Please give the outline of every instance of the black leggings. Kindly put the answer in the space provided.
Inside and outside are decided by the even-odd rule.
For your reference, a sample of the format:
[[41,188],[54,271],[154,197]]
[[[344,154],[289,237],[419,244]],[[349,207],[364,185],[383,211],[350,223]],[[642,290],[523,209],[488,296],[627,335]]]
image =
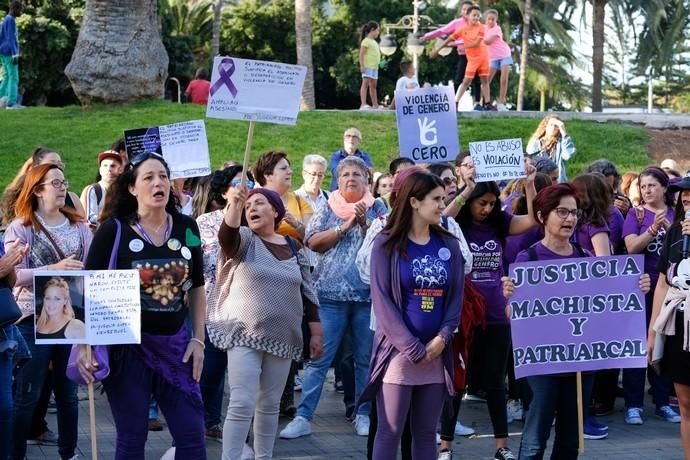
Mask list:
[[[466,55],[462,54],[463,55],[458,55],[458,59],[455,78],[454,79],[454,85],[456,91],[460,86],[464,78],[466,69],[468,62]],[[477,102],[481,100],[481,83],[479,77],[475,74],[474,78],[470,87],[471,94],[474,102]]]
[[506,400],[505,377],[511,343],[510,326],[506,324],[490,324],[484,329],[480,327],[476,328],[473,343],[476,348],[474,356],[478,358],[475,367],[478,379],[487,393],[487,404],[495,438],[508,438],[508,428],[506,408]]
[[[446,406],[444,406],[441,417],[441,425],[440,434],[441,440],[450,442],[454,441],[455,431],[455,426],[457,422],[460,407],[464,392],[457,392],[455,396],[452,400],[446,400]],[[448,404],[452,404],[452,416],[448,416]]]

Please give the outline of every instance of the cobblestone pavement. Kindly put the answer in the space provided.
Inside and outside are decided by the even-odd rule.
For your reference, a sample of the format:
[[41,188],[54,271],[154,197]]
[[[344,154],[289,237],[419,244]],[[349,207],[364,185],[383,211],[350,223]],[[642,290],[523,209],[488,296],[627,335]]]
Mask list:
[[[682,459],[682,453],[680,444],[679,425],[668,423],[654,417],[654,407],[647,402],[643,415],[645,422],[643,426],[630,426],[623,422],[622,399],[618,399],[615,413],[598,420],[609,425],[611,434],[605,440],[585,440],[585,453],[581,458],[610,460],[616,458],[629,460],[650,459]],[[353,426],[345,420],[341,394],[333,392],[333,385],[329,382],[324,387],[324,393],[312,424],[313,435],[294,440],[276,440],[274,459],[313,460],[366,459],[366,438],[356,436]],[[473,427],[478,434],[473,437],[456,440],[454,459],[493,459],[494,445],[486,404],[479,402],[463,402],[460,418],[463,423]],[[96,405],[98,442],[98,459],[109,460],[114,458],[115,440],[115,431],[105,395],[97,395]],[[81,401],[80,408],[78,455],[80,460],[91,459],[91,449],[89,435],[88,401]],[[149,432],[146,460],[158,460],[171,445],[171,438],[168,431]],[[56,446],[29,446],[27,460],[59,459]],[[514,422],[509,426],[511,438],[509,445],[517,452],[522,423]],[[209,460],[219,460],[221,456],[221,444],[213,441],[208,441],[207,450]],[[49,415],[48,424],[56,432],[56,415]],[[280,429],[287,423],[288,419],[281,419]],[[295,396],[299,401],[299,392]]]

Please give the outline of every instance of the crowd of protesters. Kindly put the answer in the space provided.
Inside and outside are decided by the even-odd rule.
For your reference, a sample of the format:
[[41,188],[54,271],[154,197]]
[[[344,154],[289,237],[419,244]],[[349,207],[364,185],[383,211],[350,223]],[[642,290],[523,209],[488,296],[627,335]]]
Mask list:
[[[495,439],[494,459],[542,459],[553,423],[556,428],[552,459],[578,458],[577,408],[574,375],[548,375],[516,380],[513,374],[511,328],[505,305],[515,290],[506,269],[513,262],[642,253],[645,267],[639,286],[645,294],[650,356],[658,354],[659,374],[647,369],[623,369],[624,423],[642,425],[646,378],[650,382],[656,416],[681,426],[683,449],[690,455],[690,372],[685,303],[690,268],[680,252],[684,235],[690,235],[690,178],[673,161],[621,175],[614,163],[602,158],[580,172],[566,166],[577,146],[559,117],[547,116],[527,144],[523,178],[508,182],[477,182],[472,156],[459,152],[454,164],[415,165],[409,158],[394,158],[387,171],[375,172],[370,154],[360,149],[363,134],[353,126],[344,131],[343,146],[328,159],[314,153],[303,157],[301,184],[296,184],[288,152],[265,151],[247,172],[231,161],[208,176],[173,184],[165,158],[153,152],[127,158],[120,142],[94,157],[95,182],[84,189],[81,202],[69,189],[69,170],[57,152],[39,146],[6,189],[1,208],[5,229],[0,268],[0,290],[22,311],[19,321],[1,326],[0,349],[0,460],[25,458],[28,443],[56,444],[61,460],[77,458],[78,384],[102,380],[117,433],[116,460],[144,459],[147,434],[161,409],[173,439],[175,459],[206,459],[205,441],[222,442],[223,459],[272,458],[276,437],[291,439],[309,435],[329,369],[334,366],[345,395],[345,410],[357,436],[367,436],[369,459],[452,459],[455,436],[473,433],[460,423],[462,400],[485,400]],[[109,349],[110,373],[102,379],[97,358],[87,359],[86,346],[75,346],[77,379],[67,378],[71,346],[36,344],[32,273],[36,270],[116,269],[135,268],[141,275],[141,344],[113,346]],[[611,369],[587,374],[583,379],[584,437],[602,440],[609,430],[595,418],[613,411],[621,370]],[[53,396],[57,407],[57,434],[45,427],[46,402]],[[523,420],[522,438],[511,443],[508,425]],[[293,419],[279,431],[279,416]],[[223,411],[224,393],[230,402]]]

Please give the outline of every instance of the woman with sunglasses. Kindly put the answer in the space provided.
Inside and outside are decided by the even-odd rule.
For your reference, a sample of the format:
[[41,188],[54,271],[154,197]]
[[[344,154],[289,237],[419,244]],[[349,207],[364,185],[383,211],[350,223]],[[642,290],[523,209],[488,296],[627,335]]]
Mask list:
[[[578,428],[576,379],[574,374],[564,374],[531,376],[526,378],[533,395],[526,415],[519,455],[520,460],[531,460],[542,459],[555,417],[555,438],[551,458],[561,460],[569,460],[578,458]],[[534,199],[533,206],[536,217],[544,235],[543,239],[517,255],[516,263],[535,261],[565,259],[577,257],[590,257],[591,253],[577,245],[571,243],[571,238],[577,227],[578,220],[582,213],[580,206],[580,196],[576,188],[568,183],[551,185],[541,190]],[[592,386],[593,374],[582,374],[583,401],[588,401]],[[508,299],[514,294],[514,286],[510,277],[503,277],[503,295]],[[644,273],[640,279],[641,292],[648,292],[650,288],[650,277]]]
[[54,391],[58,412],[58,450],[62,460],[74,458],[77,441],[78,407],[77,386],[66,378],[66,369],[71,347],[67,345],[36,345],[34,331],[33,271],[38,269],[45,270],[82,270],[91,242],[91,233],[84,223],[84,216],[65,206],[68,184],[59,165],[45,164],[32,167],[27,173],[15,207],[17,218],[9,226],[5,234],[5,244],[27,247],[27,254],[16,268],[15,296],[24,316],[17,324],[30,350],[33,359],[19,371],[16,380],[15,407],[14,458],[24,458],[26,454],[26,442],[30,434],[33,412],[41,395],[51,361],[53,372]]
[[[89,252],[86,269],[108,269],[112,249],[117,255],[117,269],[137,269],[140,275],[141,317],[141,345],[110,346],[110,373],[103,383],[110,405],[117,433],[115,460],[144,460],[148,427],[149,396],[154,395],[166,419],[176,447],[176,459],[205,460],[204,413],[199,385],[204,359],[204,325],[206,305],[203,268],[202,243],[196,221],[180,213],[172,190],[168,165],[160,155],[146,152],[133,158],[113,185],[102,213],[104,221],[94,235],[94,247],[99,249]],[[80,346],[77,363],[80,374],[86,382],[92,382],[97,363],[87,361],[85,347]],[[114,247],[119,225],[120,229],[119,245]],[[191,332],[186,324],[189,317],[191,325]]]
[[[209,203],[217,209],[201,215],[196,219],[198,224],[202,242],[204,269],[205,289],[207,297],[207,308],[212,309],[217,301],[214,291],[216,283],[217,261],[220,250],[218,235],[224,215],[231,189],[237,187],[241,183],[242,165],[235,165],[213,173],[210,183]],[[207,335],[205,340],[204,363],[200,384],[205,411],[205,431],[207,439],[222,442],[221,410],[223,397],[224,383],[227,367],[227,352],[218,348],[211,342]],[[253,188],[254,180],[251,173],[247,171],[247,185]]]

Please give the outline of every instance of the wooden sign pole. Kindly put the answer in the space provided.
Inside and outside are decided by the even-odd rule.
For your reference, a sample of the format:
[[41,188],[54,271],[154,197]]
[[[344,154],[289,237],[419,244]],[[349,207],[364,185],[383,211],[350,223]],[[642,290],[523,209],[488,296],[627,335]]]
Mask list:
[[584,429],[583,402],[582,381],[582,377],[581,372],[577,371],[576,376],[577,398],[578,431],[578,450],[579,454],[584,454]]
[[[89,411],[90,419],[91,444],[92,456],[92,460],[97,460],[98,456],[97,445],[96,420],[95,408],[94,387],[93,382],[88,384]],[[86,345],[87,357],[87,362],[91,362],[93,359],[92,353],[92,349],[91,345]]]
[[241,185],[246,187],[247,179],[247,175],[252,144],[254,135],[255,123],[254,121],[250,121],[244,157],[243,162],[243,166],[241,180]]

